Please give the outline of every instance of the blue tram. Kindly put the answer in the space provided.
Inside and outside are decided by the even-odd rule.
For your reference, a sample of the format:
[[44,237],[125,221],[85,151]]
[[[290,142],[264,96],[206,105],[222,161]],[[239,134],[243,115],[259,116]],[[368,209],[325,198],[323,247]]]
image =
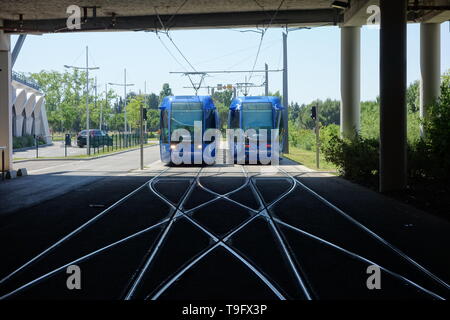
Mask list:
[[[219,119],[217,110],[211,97],[209,96],[170,96],[164,98],[159,107],[160,111],[160,150],[161,162],[173,164],[172,152],[178,152],[177,145],[186,138],[190,138],[190,145],[188,150],[182,150],[180,155],[188,156],[190,159],[189,163],[194,163],[194,160],[203,155],[204,150],[215,141],[213,140],[207,142],[203,141],[203,133],[210,129],[219,129]],[[195,122],[201,122],[202,136],[200,141],[194,141],[194,126]],[[172,136],[177,129],[184,129],[184,132],[190,134],[190,137],[183,137],[178,141],[171,141],[179,139]],[[212,156],[215,157],[215,149],[213,149]]]
[[[238,143],[229,144],[229,148],[234,148],[234,155],[235,161],[240,147],[244,152],[245,160],[251,159],[251,154],[255,152],[255,160],[260,161],[261,150],[267,152],[267,157],[272,157],[272,151],[277,153],[280,157],[284,141],[282,140],[284,128],[283,129],[282,115],[283,107],[279,98],[274,96],[249,96],[245,97],[238,97],[233,99],[229,108],[228,125],[228,129],[241,129],[245,132],[243,141],[241,141],[241,145]],[[278,129],[278,135],[272,135],[274,129]],[[263,136],[264,131],[261,129],[265,129],[266,136]],[[279,150],[274,150],[275,144]],[[271,141],[275,137],[278,141]],[[263,142],[266,146],[261,146]]]

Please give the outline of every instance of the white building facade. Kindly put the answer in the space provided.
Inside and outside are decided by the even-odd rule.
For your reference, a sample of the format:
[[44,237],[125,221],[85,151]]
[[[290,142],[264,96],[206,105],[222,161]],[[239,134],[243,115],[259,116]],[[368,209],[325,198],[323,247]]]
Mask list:
[[51,137],[47,117],[45,106],[45,96],[39,89],[37,84],[21,75],[16,73],[13,73],[11,84],[12,86],[12,102],[13,106],[12,111],[12,129],[13,137],[19,137],[29,135],[33,135],[40,136],[47,143],[51,143]]

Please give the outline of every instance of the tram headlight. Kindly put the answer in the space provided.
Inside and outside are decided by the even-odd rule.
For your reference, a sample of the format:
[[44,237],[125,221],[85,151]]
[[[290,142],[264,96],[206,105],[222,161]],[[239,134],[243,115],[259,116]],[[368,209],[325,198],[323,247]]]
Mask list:
[[173,150],[176,149],[176,144],[171,144],[170,148]]
[[202,149],[202,145],[197,145],[197,149]]

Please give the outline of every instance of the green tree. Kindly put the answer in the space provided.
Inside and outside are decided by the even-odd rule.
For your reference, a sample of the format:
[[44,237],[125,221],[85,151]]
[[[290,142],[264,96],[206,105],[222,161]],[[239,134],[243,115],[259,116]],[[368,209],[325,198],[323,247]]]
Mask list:
[[267,95],[271,96],[275,96],[279,98],[280,98],[281,101],[283,97],[282,96],[280,92],[278,91],[274,92],[273,94],[273,92],[269,92],[269,94]]
[[147,103],[149,109],[158,109],[159,103],[160,105],[160,100],[158,96],[154,93],[150,93],[152,94],[147,95],[146,99]]
[[216,91],[212,96],[213,100],[218,112],[219,116],[220,129],[222,132],[224,134],[227,127],[229,107],[230,107],[233,95],[233,92],[230,90],[225,90],[223,91]]
[[303,104],[299,109],[297,121],[297,126],[302,129],[311,129],[315,128],[315,121],[311,117],[311,110],[313,106],[319,107],[319,120],[322,125],[325,126],[332,124],[340,125],[340,101],[329,99],[325,100],[325,101],[318,99],[307,105]]
[[300,115],[300,107],[298,103],[296,102],[292,102],[289,106],[289,120],[293,122],[294,123],[296,123]]
[[[43,71],[31,74],[31,77],[37,81],[46,97],[46,109],[50,127],[52,131],[80,131],[86,127],[86,94],[85,90],[86,84],[86,74],[77,70],[69,72],[61,73],[54,71]],[[121,108],[114,108],[114,104],[111,104],[111,100],[116,98],[115,94],[111,89],[108,93],[107,101],[100,93],[96,98],[94,95],[94,84],[92,79],[90,79],[90,91],[88,96],[90,116],[90,128],[100,128],[100,115],[102,112],[104,123],[108,128],[115,129],[123,128],[119,123],[119,117],[111,122],[114,113],[121,113]]]
[[378,139],[380,130],[379,127],[380,118],[379,115],[379,104],[375,101],[365,101],[361,103],[361,111],[360,132],[361,136],[367,138],[374,139]]
[[[86,94],[84,89],[86,84],[86,74],[77,70],[61,73],[54,71],[42,71],[38,73],[32,73],[30,76],[38,83],[46,97],[46,109],[50,128],[54,131],[72,130],[77,131],[82,128],[82,116],[85,115],[85,106]],[[92,95],[89,95],[89,102],[93,101]]]
[[131,129],[136,129],[137,131],[140,127],[140,113],[141,105],[143,108],[144,102],[144,98],[141,94],[140,96],[136,96],[133,98],[131,100],[126,107],[127,113],[127,122]]
[[410,112],[418,112],[420,108],[420,81],[416,80],[408,86],[406,94],[406,98],[408,110]]
[[440,175],[450,178],[450,97],[450,70],[442,76],[441,90],[441,94],[435,103],[430,106],[427,118],[424,124],[426,134],[424,143],[426,143],[433,158],[433,162],[436,166],[435,171],[442,171]]
[[150,109],[147,112],[147,130],[151,132],[154,132],[158,130],[159,128],[159,114],[158,110]]
[[220,103],[224,105],[225,106],[229,107],[231,103],[233,95],[233,92],[230,90],[224,90],[222,91],[215,91],[213,95],[212,96],[213,99],[215,104],[219,104]]

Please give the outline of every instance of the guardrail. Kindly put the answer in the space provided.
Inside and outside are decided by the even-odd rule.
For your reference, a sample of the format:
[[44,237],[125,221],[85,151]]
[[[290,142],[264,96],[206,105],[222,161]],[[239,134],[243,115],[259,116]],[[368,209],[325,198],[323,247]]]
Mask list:
[[[129,148],[134,147],[140,145],[140,133],[120,133],[106,136],[90,136],[90,149],[87,154],[97,154]],[[148,141],[148,132],[143,135],[144,142]]]
[[41,90],[40,86],[38,85],[36,81],[28,77],[23,74],[13,71],[12,74],[12,80],[14,80],[32,88],[39,91]]

